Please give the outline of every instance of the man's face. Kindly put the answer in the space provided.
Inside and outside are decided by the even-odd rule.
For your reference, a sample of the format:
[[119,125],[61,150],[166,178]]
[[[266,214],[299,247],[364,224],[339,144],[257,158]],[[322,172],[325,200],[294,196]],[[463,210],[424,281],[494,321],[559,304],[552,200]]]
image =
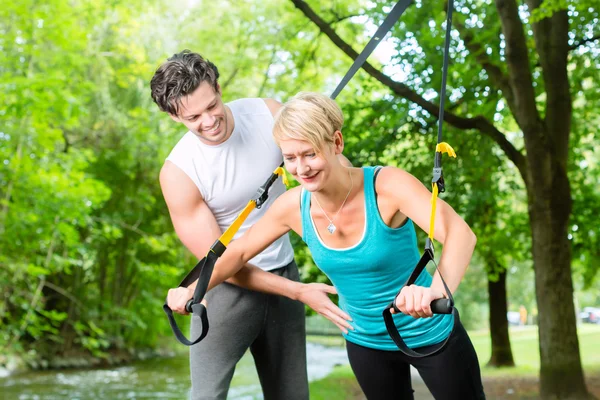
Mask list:
[[233,130],[232,117],[223,103],[221,97],[220,89],[219,85],[216,92],[208,82],[202,82],[200,86],[192,93],[186,96],[181,99],[181,107],[177,116],[171,115],[171,119],[182,123],[204,143],[208,145],[216,145],[225,142],[230,136]]

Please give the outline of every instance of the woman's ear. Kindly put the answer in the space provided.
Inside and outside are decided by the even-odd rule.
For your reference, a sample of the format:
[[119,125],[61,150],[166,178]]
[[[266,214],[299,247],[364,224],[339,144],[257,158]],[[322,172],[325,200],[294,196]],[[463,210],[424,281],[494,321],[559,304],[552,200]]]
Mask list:
[[344,146],[344,141],[342,133],[339,129],[334,132],[334,146],[335,154],[340,154],[343,152]]

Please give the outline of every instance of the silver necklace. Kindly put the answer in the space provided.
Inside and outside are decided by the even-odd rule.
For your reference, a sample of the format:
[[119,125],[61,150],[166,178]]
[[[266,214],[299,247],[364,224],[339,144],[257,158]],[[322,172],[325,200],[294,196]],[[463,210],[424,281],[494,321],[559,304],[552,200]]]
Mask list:
[[330,222],[327,228],[328,232],[332,235],[336,230],[337,229],[333,221],[334,221],[337,216],[340,212],[345,204],[353,188],[353,179],[349,168],[348,170],[351,182],[351,186],[343,202],[333,218],[329,218],[329,217],[320,204],[316,195],[315,193],[314,198],[317,204],[329,222]]

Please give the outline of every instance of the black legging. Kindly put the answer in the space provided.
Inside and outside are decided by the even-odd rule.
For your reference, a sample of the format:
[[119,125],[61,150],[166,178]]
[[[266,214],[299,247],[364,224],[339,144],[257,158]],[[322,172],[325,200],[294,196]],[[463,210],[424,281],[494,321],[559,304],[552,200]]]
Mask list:
[[[462,324],[457,321],[451,336],[443,350],[431,356],[420,358],[416,358],[408,356],[399,351],[386,351],[367,348],[347,341],[346,343],[350,364],[362,389],[368,400],[413,399],[413,392],[410,373],[410,365],[414,366],[419,372],[423,380],[436,400],[474,400],[485,399],[478,360],[473,346]],[[425,352],[434,346],[426,346],[415,350]]]

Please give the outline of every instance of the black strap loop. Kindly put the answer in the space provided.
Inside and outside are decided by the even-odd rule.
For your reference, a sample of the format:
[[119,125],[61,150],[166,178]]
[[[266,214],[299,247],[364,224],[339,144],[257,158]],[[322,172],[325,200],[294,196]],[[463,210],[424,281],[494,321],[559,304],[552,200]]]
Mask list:
[[[455,307],[451,306],[451,314],[453,315],[454,323],[452,331],[444,341],[434,346],[424,353],[415,351],[407,346],[403,340],[397,329],[390,311],[391,304],[383,311],[383,316],[386,327],[390,336],[398,348],[406,355],[416,358],[423,358],[435,354],[444,348],[451,336],[458,322],[459,318],[458,310]],[[446,301],[449,299],[437,299],[440,300]],[[431,304],[433,309],[435,301]]]
[[[383,314],[384,321],[389,335],[400,350],[405,354],[409,356],[419,358],[429,356],[436,353],[442,349],[449,339],[450,335],[442,342],[435,346],[426,353],[421,353],[411,349],[407,346],[401,337],[395,324],[389,308],[393,308],[398,314],[400,311],[396,305],[396,300],[402,289],[394,296],[394,300],[384,309]],[[454,318],[454,325],[458,317],[458,312],[454,305],[454,300],[452,295],[441,274],[438,270],[446,292],[447,298],[437,299],[431,303],[431,309],[434,314],[452,314]],[[425,251],[408,279],[402,287],[413,285],[423,270],[430,261],[434,261],[433,248],[428,238],[428,244]]]
[[190,340],[183,334],[176,322],[172,311],[168,305],[166,299],[163,308],[169,320],[172,330],[179,342],[187,346],[191,346],[201,341],[208,334],[209,325],[206,307],[200,303],[205,296],[210,278],[216,262],[220,254],[212,251],[212,248],[224,247],[218,239],[206,256],[196,264],[196,265],[180,283],[178,287],[187,287],[195,281],[199,280],[195,288],[193,298],[189,300],[186,306],[186,310],[192,314],[192,318],[200,318],[202,323],[202,330],[198,338]]

